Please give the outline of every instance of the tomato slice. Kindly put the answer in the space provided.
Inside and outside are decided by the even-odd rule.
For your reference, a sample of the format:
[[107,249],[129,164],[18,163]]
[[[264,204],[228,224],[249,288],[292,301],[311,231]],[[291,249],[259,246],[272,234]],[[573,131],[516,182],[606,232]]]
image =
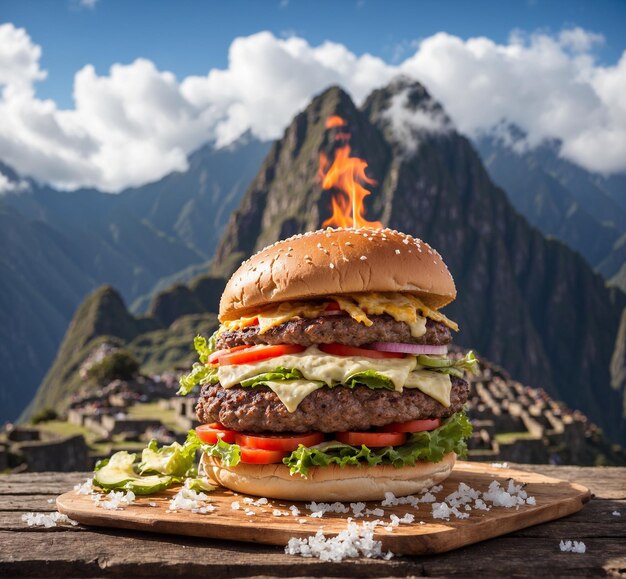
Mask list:
[[308,434],[278,435],[237,434],[236,439],[237,444],[250,448],[269,450],[277,450],[290,452],[297,449],[300,444],[306,447],[313,446],[322,443],[325,439],[324,435],[320,432],[306,433]]
[[306,348],[303,346],[292,344],[284,345],[260,345],[248,347],[244,349],[234,348],[219,356],[218,361],[219,365],[234,365],[251,363],[275,357],[303,352]]
[[416,420],[412,420],[404,422],[399,422],[391,423],[377,429],[381,432],[387,432],[410,433],[434,430],[441,425],[441,418],[434,418],[436,419]]
[[209,444],[215,444],[220,439],[228,443],[235,443],[236,432],[225,428],[219,423],[212,423],[210,424],[205,424],[197,427],[196,432],[202,441]]
[[371,448],[391,446],[399,446],[405,443],[407,438],[406,434],[398,432],[391,433],[371,432],[341,432],[336,434],[336,439],[340,442],[351,445],[357,446],[364,445]]
[[325,308],[325,311],[339,311],[341,310],[340,306],[338,302],[332,301],[333,302],[328,302]]
[[268,450],[244,447],[240,447],[241,455],[241,462],[252,464],[264,464],[281,463],[283,458],[289,453],[279,450]]
[[230,353],[238,351],[251,347],[246,345],[241,345],[228,349],[224,349],[215,351],[209,356],[208,361],[211,364],[216,364],[219,362],[219,358],[224,355]]
[[340,356],[360,356],[380,359],[387,358],[404,358],[406,354],[393,352],[386,352],[356,347],[335,343],[329,344],[320,344],[319,349],[328,354]]

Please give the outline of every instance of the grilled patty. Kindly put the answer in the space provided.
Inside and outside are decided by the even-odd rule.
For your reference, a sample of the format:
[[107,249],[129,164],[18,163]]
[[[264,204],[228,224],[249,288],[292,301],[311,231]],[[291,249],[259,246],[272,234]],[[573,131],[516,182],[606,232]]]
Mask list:
[[336,432],[351,430],[365,430],[394,422],[441,417],[445,418],[461,410],[468,397],[469,387],[466,381],[452,376],[451,406],[447,408],[417,389],[406,389],[401,393],[383,389],[371,389],[361,385],[352,389],[340,386],[333,388],[322,387],[304,398],[296,410],[291,414],[274,392],[267,387],[245,388],[237,386],[225,390],[220,384],[204,386],[196,408],[199,420],[203,423],[219,422],[228,429],[251,432],[307,432],[311,431]]
[[242,345],[271,344],[297,344],[308,347],[314,344],[337,343],[353,346],[359,346],[374,342],[398,342],[433,345],[445,345],[451,342],[451,332],[444,324],[427,319],[426,333],[418,338],[412,337],[408,324],[394,320],[390,315],[371,316],[372,326],[366,326],[347,315],[337,315],[315,318],[303,318],[291,320],[270,329],[261,335],[257,326],[231,331],[226,331],[220,334],[217,340],[217,349],[224,349]]

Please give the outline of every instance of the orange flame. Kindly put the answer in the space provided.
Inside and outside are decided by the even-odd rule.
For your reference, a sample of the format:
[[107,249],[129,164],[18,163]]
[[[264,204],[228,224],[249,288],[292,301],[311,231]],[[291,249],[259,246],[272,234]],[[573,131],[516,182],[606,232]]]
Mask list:
[[326,129],[340,127],[347,125],[347,122],[342,118],[336,115],[332,115],[327,118],[326,123],[325,125]]
[[[320,155],[319,173],[324,190],[335,189],[331,201],[332,213],[331,217],[322,223],[322,227],[363,227],[382,228],[382,222],[368,221],[364,215],[365,208],[364,200],[371,192],[362,185],[377,185],[376,181],[368,177],[364,172],[368,165],[363,159],[350,156],[351,150],[350,145],[346,143],[339,146],[336,150],[332,165],[323,151]],[[343,127],[347,124],[345,120],[337,116],[330,116],[325,123],[327,128]],[[351,134],[343,130],[335,136],[335,141],[348,141]]]

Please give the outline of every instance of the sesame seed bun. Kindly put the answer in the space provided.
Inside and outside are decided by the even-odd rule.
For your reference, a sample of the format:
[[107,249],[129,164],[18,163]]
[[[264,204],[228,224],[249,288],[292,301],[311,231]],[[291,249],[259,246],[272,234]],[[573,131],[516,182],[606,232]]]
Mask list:
[[456,290],[452,276],[439,253],[425,242],[395,230],[363,228],[355,229],[328,229],[294,236],[265,248],[243,263],[230,279],[221,298],[219,320],[224,321],[233,320],[251,313],[260,306],[287,301],[306,300],[331,294],[342,294],[366,292],[403,292],[418,296],[429,307],[437,310],[456,299]]
[[217,484],[240,493],[270,498],[299,501],[356,501],[381,500],[385,498],[385,492],[391,492],[396,496],[407,496],[431,487],[446,479],[450,475],[456,460],[456,454],[450,451],[439,463],[421,462],[412,467],[395,468],[391,465],[381,465],[373,467],[340,467],[336,465],[311,468],[308,477],[292,476],[287,466],[280,464],[257,465],[241,463],[234,467],[223,466],[218,458],[203,455],[201,463],[206,475]]

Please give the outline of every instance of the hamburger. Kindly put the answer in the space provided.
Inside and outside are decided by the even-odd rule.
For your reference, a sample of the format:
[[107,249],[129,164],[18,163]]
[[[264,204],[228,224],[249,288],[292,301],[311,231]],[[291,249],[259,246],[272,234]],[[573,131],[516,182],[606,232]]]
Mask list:
[[440,482],[451,474],[457,455],[464,453],[472,428],[463,410],[470,390],[463,373],[477,364],[471,352],[463,358],[448,356],[448,347],[458,326],[438,310],[456,299],[455,283],[441,256],[424,241],[390,229],[340,229],[312,231],[272,244],[244,262],[228,281],[220,302],[219,329],[209,340],[198,336],[194,343],[201,359],[181,381],[182,395],[201,385],[196,411],[201,425],[196,431],[203,444],[202,469],[211,480],[232,490],[258,496],[295,500],[378,500],[391,491],[397,496],[409,495]]

